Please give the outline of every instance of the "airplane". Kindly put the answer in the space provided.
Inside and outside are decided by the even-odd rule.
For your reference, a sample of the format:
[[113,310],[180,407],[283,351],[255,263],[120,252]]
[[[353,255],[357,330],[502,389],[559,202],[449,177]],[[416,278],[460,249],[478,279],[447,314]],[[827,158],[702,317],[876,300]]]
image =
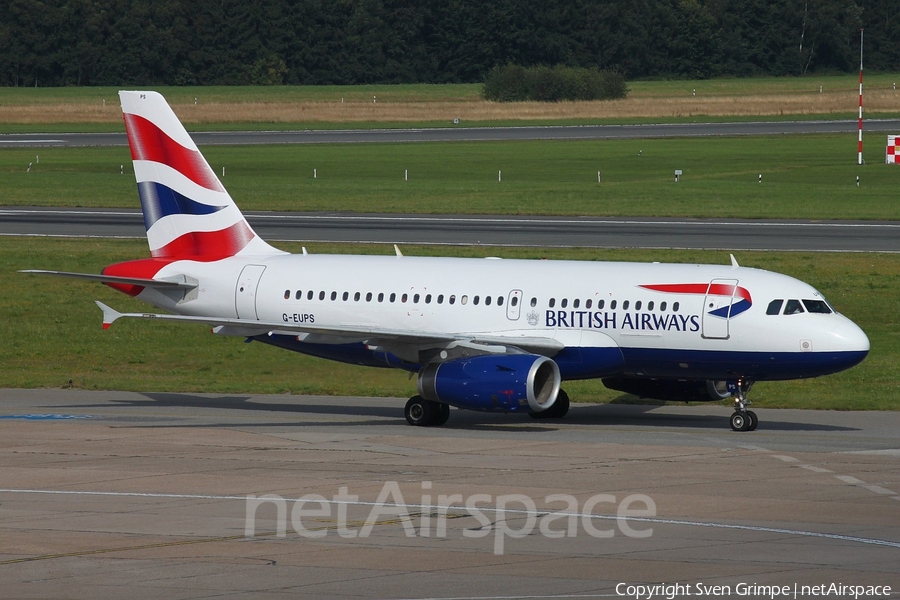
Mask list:
[[712,265],[403,256],[396,246],[392,256],[290,254],[274,248],[255,233],[162,95],[151,91],[121,91],[120,98],[152,257],[109,265],[98,274],[30,270],[23,272],[68,276],[100,282],[170,313],[121,313],[98,301],[105,329],[122,317],[208,324],[216,334],[241,337],[309,355],[352,364],[401,369],[417,377],[417,394],[408,400],[403,413],[411,426],[439,426],[447,423],[451,408],[527,414],[535,418],[562,418],[569,411],[569,397],[561,387],[563,381],[598,378],[609,388],[642,397],[671,401],[733,400],[732,430],[755,431],[759,421],[746,396],[754,382],[817,377],[845,370],[861,362],[869,354],[869,339],[854,322],[837,312],[812,286],[786,275],[740,266],[732,255],[730,265]]

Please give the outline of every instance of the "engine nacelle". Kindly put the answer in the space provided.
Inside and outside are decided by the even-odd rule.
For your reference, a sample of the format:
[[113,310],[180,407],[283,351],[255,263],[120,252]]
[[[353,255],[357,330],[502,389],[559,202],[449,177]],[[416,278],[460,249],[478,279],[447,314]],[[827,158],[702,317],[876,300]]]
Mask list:
[[675,380],[624,378],[604,378],[602,382],[608,388],[635,395],[641,398],[648,398],[667,401],[716,401],[725,399],[731,396],[727,381],[699,380]]
[[427,365],[419,372],[417,385],[419,394],[423,398],[448,404],[465,409],[507,412],[525,411],[538,412],[550,408],[556,400],[560,388],[561,378],[559,368],[553,360],[543,356],[523,354],[475,356]]

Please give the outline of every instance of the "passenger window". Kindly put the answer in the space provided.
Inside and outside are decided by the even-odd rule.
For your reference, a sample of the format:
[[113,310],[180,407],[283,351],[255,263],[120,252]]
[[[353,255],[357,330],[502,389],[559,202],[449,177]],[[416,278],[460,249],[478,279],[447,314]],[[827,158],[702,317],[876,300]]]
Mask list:
[[460,301],[462,305],[466,305],[468,300],[468,299],[467,295],[462,295],[460,299]]
[[640,310],[642,305],[642,302],[640,301],[636,301],[635,306],[635,310]]
[[393,303],[396,299],[396,293],[391,293],[389,298],[389,302]]
[[380,303],[383,302],[384,298],[384,293],[379,293],[377,297],[377,301]]
[[431,294],[427,294],[425,297],[425,303],[430,305],[432,298]]
[[660,311],[666,311],[667,305],[667,303],[665,302],[661,302],[660,307]]
[[361,296],[360,292],[356,292],[354,295],[354,301],[359,301]]
[[414,294],[413,299],[413,303],[418,303],[420,298],[420,294],[416,293],[418,294]]
[[366,296],[366,302],[371,302],[373,297],[373,294],[370,292],[368,292]]
[[284,295],[284,299],[287,300],[290,298],[290,290],[285,290]]
[[530,302],[531,307],[536,307],[537,303],[537,298],[533,297]]
[[651,300],[648,304],[648,310],[651,311],[654,309],[654,302],[652,301]]
[[319,296],[319,300],[321,301],[325,299],[325,293],[324,291],[320,291]]
[[438,304],[442,304],[443,302],[444,297],[442,294],[437,296],[437,302]]
[[302,292],[303,291],[298,290],[295,295],[295,299],[297,300],[301,300],[303,295]]
[[555,306],[555,298],[550,298],[549,302],[549,306],[550,308],[554,308]]
[[781,312],[781,308],[784,302],[784,299],[777,299],[770,302],[767,308],[766,313],[768,315],[777,315]]
[[449,304],[451,305],[455,304],[456,298],[456,296],[454,295],[450,295],[449,298]]
[[478,305],[479,303],[479,297],[477,294],[473,299],[473,303],[474,305]]
[[345,291],[342,295],[342,299],[343,301],[347,301],[349,297],[349,293]]
[[824,300],[819,300],[804,299],[803,303],[808,313],[829,314],[833,312]]
[[580,305],[580,301],[579,299],[575,299],[573,302],[573,308],[577,309]]
[[566,308],[568,303],[568,300],[564,298],[564,299],[561,300],[561,308]]
[[587,301],[586,299],[585,308],[587,309],[591,309],[592,305],[592,299],[588,299]]
[[403,293],[401,297],[401,301],[402,303],[406,303],[408,300],[408,295],[407,293]]
[[617,306],[617,302],[616,300],[612,300],[610,304],[610,308],[613,310],[615,310]]
[[791,299],[786,301],[785,309],[783,314],[786,315],[799,314],[805,312],[799,300]]
[[622,306],[623,308],[623,310],[628,310],[630,302],[631,301],[625,300],[627,301],[624,301]]
[[333,290],[330,297],[331,301],[335,301],[337,297],[337,292]]
[[680,303],[678,302],[674,302],[672,308],[673,312],[678,312],[680,307]]
[[604,308],[605,304],[605,300],[601,299],[599,301],[598,299],[597,308],[598,310],[602,310]]
[[492,297],[490,296],[486,296],[485,299],[485,305],[487,306],[491,305],[492,299]]
[[[518,304],[518,297],[515,296],[511,298],[511,303],[512,307],[516,307]],[[502,304],[501,299],[498,299],[498,304]]]
[[[504,301],[504,300],[503,296],[498,296],[497,301],[497,306],[502,306]],[[515,302],[518,300],[514,296],[513,301]]]

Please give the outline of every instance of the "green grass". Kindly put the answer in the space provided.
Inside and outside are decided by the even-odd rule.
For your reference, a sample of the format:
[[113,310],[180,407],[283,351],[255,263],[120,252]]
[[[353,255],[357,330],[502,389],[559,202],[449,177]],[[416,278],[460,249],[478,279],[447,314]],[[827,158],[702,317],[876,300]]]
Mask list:
[[[738,96],[756,94],[782,94],[819,92],[820,85],[823,92],[846,91],[857,91],[859,82],[858,72],[841,75],[812,75],[801,77],[763,77],[741,78],[719,78],[703,80],[680,80],[638,81],[628,82],[630,97],[667,97],[692,95],[695,89],[697,97],[710,96]],[[895,82],[900,84],[900,75],[887,73],[864,73],[864,86],[865,90],[892,89]]]
[[[161,92],[171,104],[188,104],[197,99],[198,104],[221,103],[250,103],[254,102],[287,103],[306,101],[340,101],[341,97],[348,101],[371,101],[373,96],[383,102],[419,102],[480,100],[480,84],[401,84],[396,85],[316,86],[152,86],[153,90]],[[52,88],[24,88],[0,87],[0,105],[32,105],[70,103],[104,103],[118,105],[118,91],[135,88],[129,87],[74,87]]]
[[[237,104],[257,102],[289,104],[300,102],[370,101],[374,95],[382,103],[429,102],[467,102],[480,100],[481,84],[407,84],[401,85],[327,86],[153,86],[173,104],[192,104],[196,98],[198,104]],[[825,91],[855,91],[858,87],[858,74],[794,77],[723,78],[704,80],[633,81],[628,83],[630,98],[666,98],[691,96],[695,91],[698,97],[737,96],[768,94],[790,94],[818,92],[820,87]],[[0,88],[0,106],[34,106],[68,104],[118,106],[118,87]],[[765,121],[854,118],[856,114],[849,106],[847,112],[825,115],[791,115],[756,117],[711,117],[599,119],[556,119],[475,121],[463,123],[470,127],[543,125],[628,124],[671,122],[706,122]],[[189,131],[331,129],[348,128],[346,123],[315,122],[278,123],[246,122],[248,123],[188,124]],[[61,123],[35,124],[0,123],[0,133],[122,131],[121,125],[116,123]],[[445,127],[451,124],[444,121],[413,122],[355,122],[350,127],[363,129],[378,128]],[[865,90],[892,90],[895,83],[900,83],[900,74],[869,74],[865,76]],[[867,112],[867,117],[892,118],[900,114]]]
[[[218,175],[225,166],[224,184],[241,207],[247,210],[353,211],[366,212],[524,214],[837,219],[900,219],[897,190],[900,185],[900,167],[882,164],[884,135],[867,136],[869,165],[856,166],[856,134],[850,135],[799,135],[766,137],[592,141],[552,141],[392,144],[349,144],[251,146],[241,147],[212,146],[202,149]],[[11,149],[0,149],[0,205],[138,207],[138,201],[127,148],[79,148]],[[674,183],[674,169],[683,169],[682,181]],[[25,169],[40,156],[29,174]],[[120,164],[125,166],[125,175],[119,175]],[[408,168],[410,181],[402,180]]]
[[[234,393],[285,393],[408,396],[416,391],[404,372],[343,365],[236,339],[210,335],[208,327],[123,319],[106,332],[101,329],[101,314],[92,301],[101,300],[120,310],[145,310],[148,306],[98,284],[16,273],[18,269],[37,268],[97,272],[106,264],[148,255],[145,242],[130,240],[74,240],[0,237],[0,333],[4,342],[0,347],[0,387],[64,387],[71,379],[76,388],[117,390]],[[752,397],[756,406],[841,409],[900,409],[900,386],[895,369],[900,359],[900,326],[895,309],[900,289],[900,255],[773,253],[744,253],[738,256],[743,265],[771,269],[799,277],[819,288],[838,309],[857,322],[869,335],[872,345],[870,356],[861,365],[843,373],[813,380],[756,384]],[[726,252],[557,249],[509,249],[489,251],[507,257],[728,263]],[[606,390],[599,381],[571,382],[565,386],[574,400],[606,402],[622,398],[620,393]],[[406,255],[438,255],[483,256],[483,250],[474,248],[404,247]],[[335,246],[307,244],[311,252],[385,253],[384,246]],[[299,251],[296,244],[282,244],[283,249]]]

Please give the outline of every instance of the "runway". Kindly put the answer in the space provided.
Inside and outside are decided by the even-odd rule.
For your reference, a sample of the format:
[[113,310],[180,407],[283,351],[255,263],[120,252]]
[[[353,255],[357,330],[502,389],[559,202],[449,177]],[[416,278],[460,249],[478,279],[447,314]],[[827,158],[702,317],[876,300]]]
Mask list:
[[[755,433],[734,433],[728,427],[726,406],[574,405],[567,419],[557,422],[454,410],[445,428],[411,428],[402,419],[402,399],[96,392],[76,390],[0,390],[0,573],[5,597],[112,598],[127,588],[129,598],[184,598],[251,596],[255,598],[620,598],[627,585],[682,583],[697,597],[697,584],[729,586],[735,596],[740,584],[900,586],[900,468],[900,414],[757,409],[762,423]],[[303,504],[297,500],[312,493],[319,502]]]
[[[278,131],[190,132],[197,146],[218,145],[294,144],[329,143],[394,143],[484,141],[625,139],[679,137],[843,133],[857,133],[858,120],[816,120],[812,121],[781,121],[759,122],[558,126],[484,127],[464,127],[391,129]],[[127,140],[124,131],[120,133],[98,133],[0,134],[0,147],[105,146],[126,146]],[[864,131],[892,133],[900,132],[900,119],[869,119],[864,122]]]
[[[245,212],[246,217],[256,232],[269,241],[475,245],[498,246],[617,248],[680,248],[744,250],[875,252],[900,252],[900,222],[809,221],[636,218],[485,216]],[[145,238],[143,219],[138,209],[24,208],[0,207],[0,235],[29,235],[74,237]]]

